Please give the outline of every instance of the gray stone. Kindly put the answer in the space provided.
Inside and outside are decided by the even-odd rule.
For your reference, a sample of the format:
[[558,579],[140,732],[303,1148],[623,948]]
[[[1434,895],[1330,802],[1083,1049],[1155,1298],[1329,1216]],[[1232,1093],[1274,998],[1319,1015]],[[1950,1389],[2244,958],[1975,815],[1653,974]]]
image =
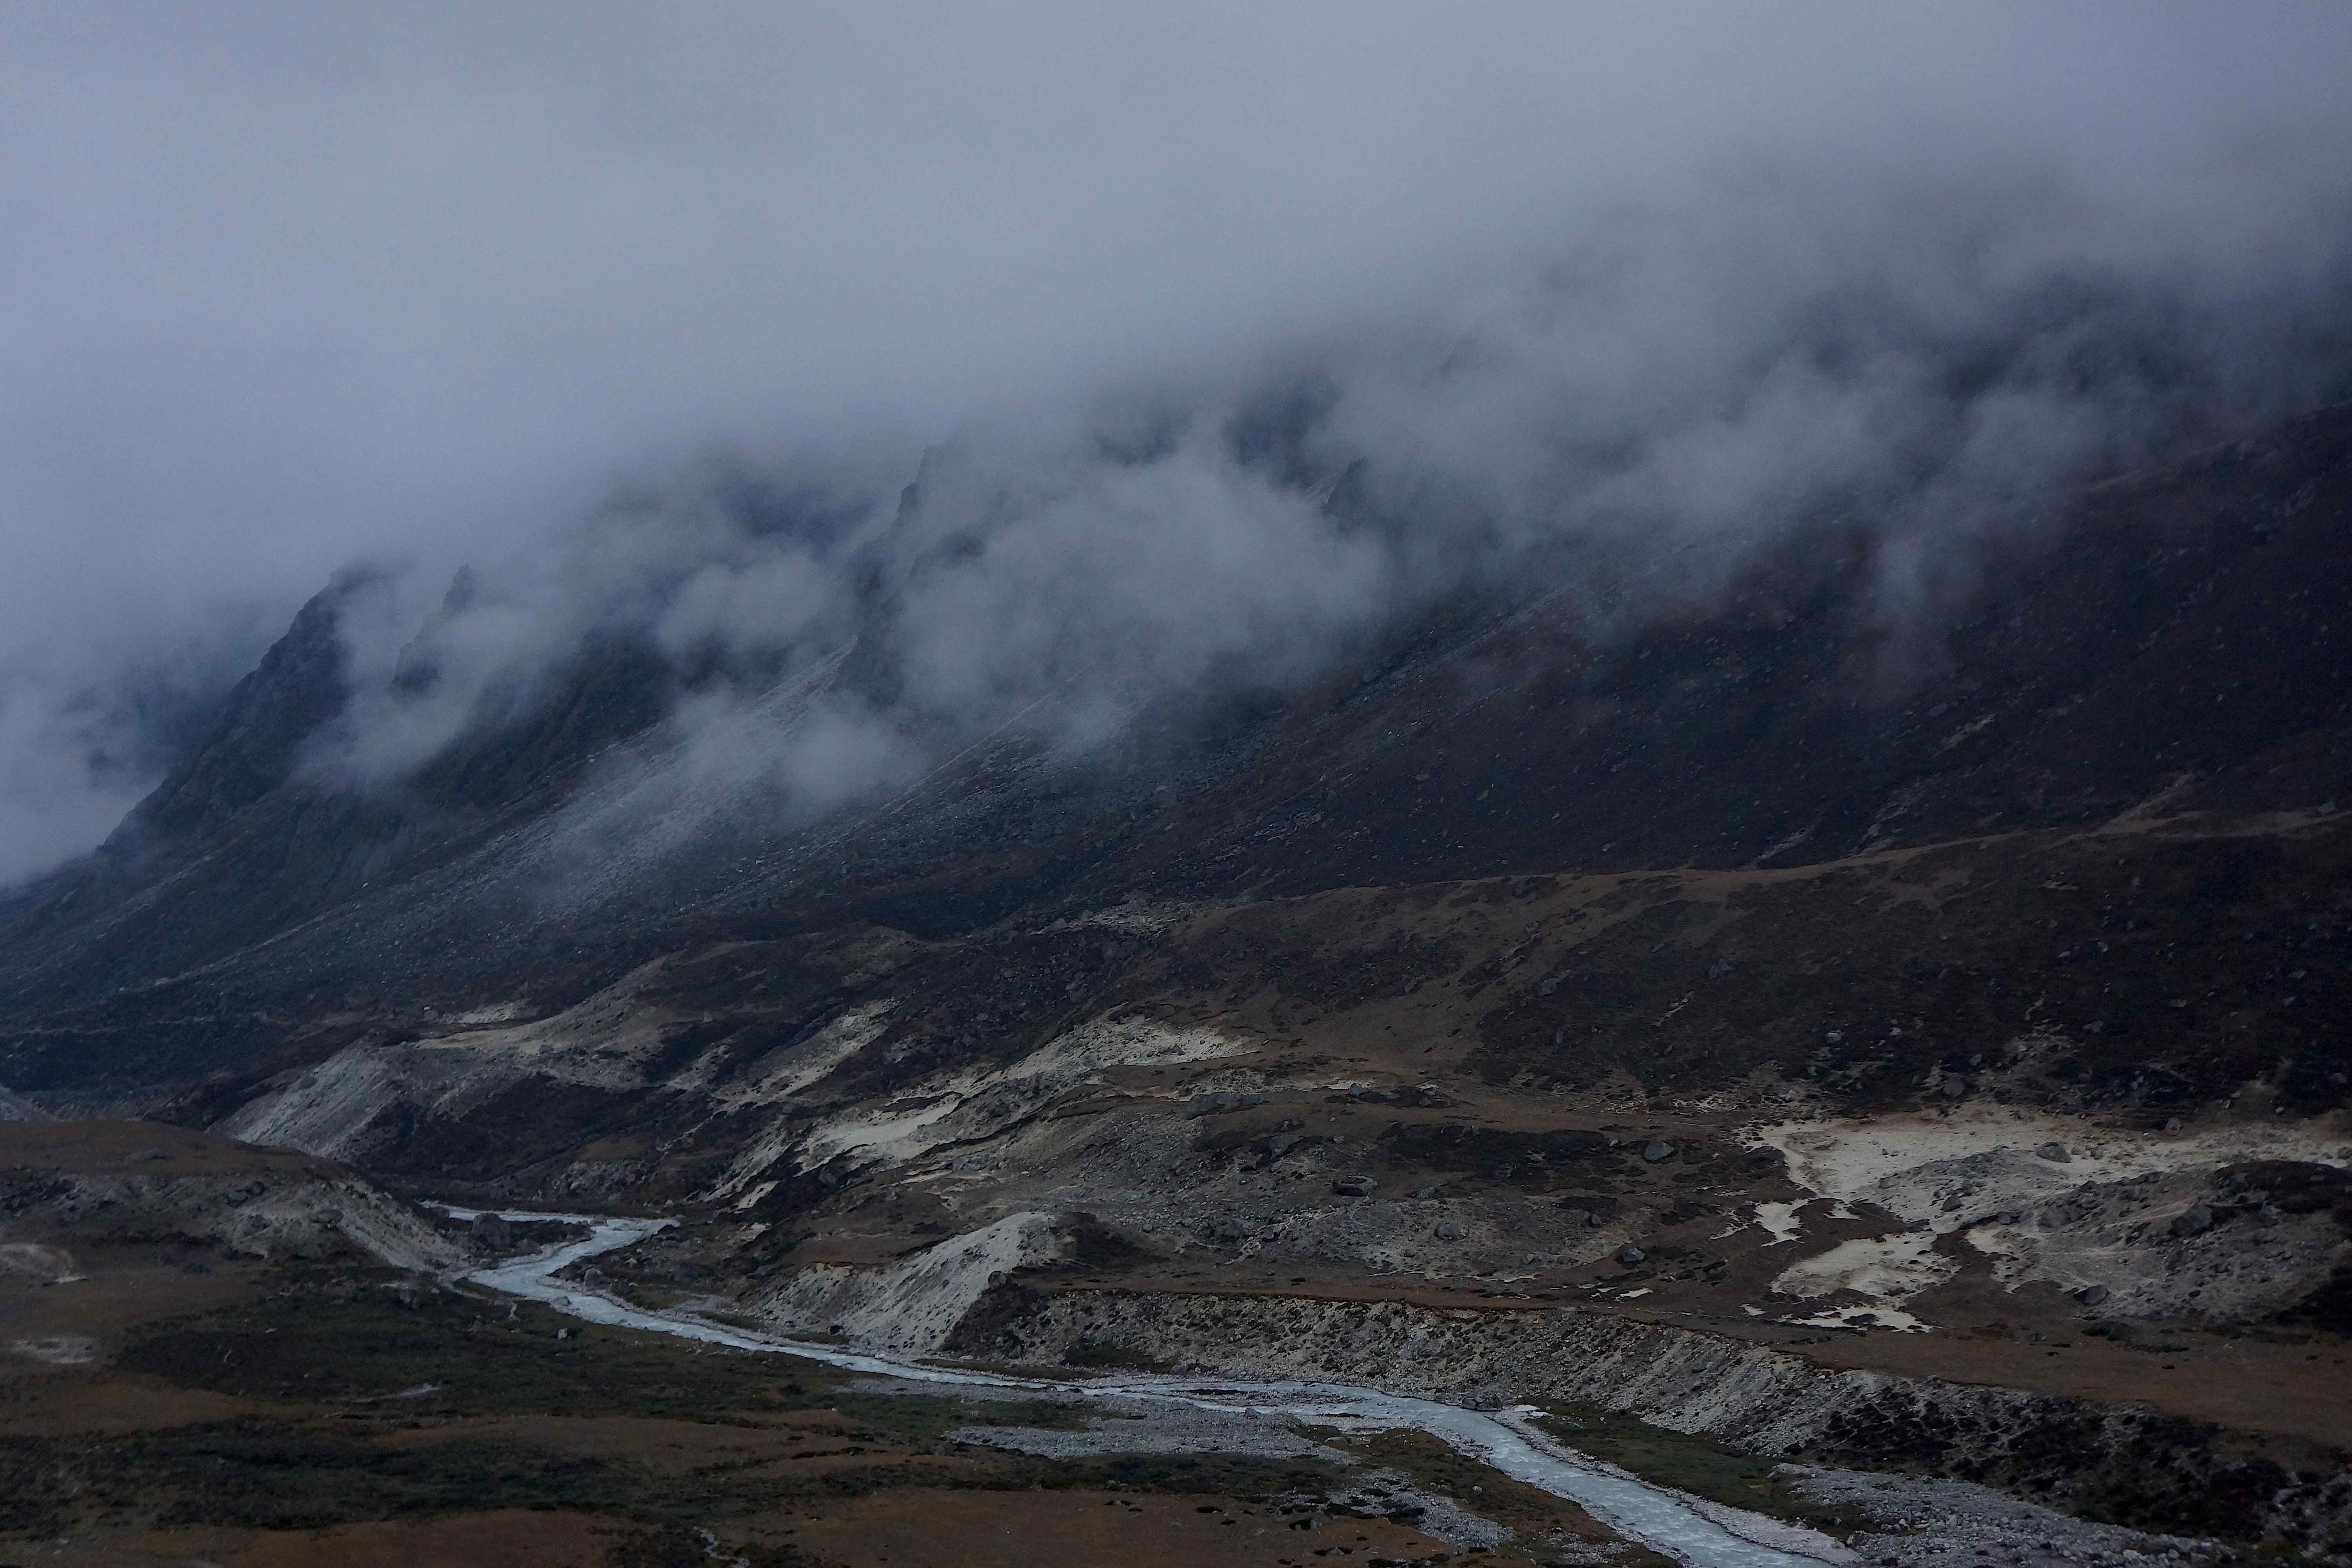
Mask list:
[[1303,1133],[1288,1132],[1276,1135],[1267,1141],[1265,1147],[1268,1158],[1278,1159],[1306,1141]]
[[2054,1142],[2041,1144],[2035,1152],[2038,1157],[2045,1160],[2061,1163],[2070,1163],[2070,1154],[2063,1144]]
[[1676,1152],[1675,1145],[1664,1141],[1653,1140],[1643,1145],[1641,1151],[1641,1156],[1646,1163],[1658,1163],[1673,1159]]
[[2094,1283],[2074,1292],[2074,1299],[2085,1306],[2095,1307],[2104,1303],[2110,1298],[2111,1291],[2105,1284]]
[[1615,1260],[1621,1264],[1630,1267],[1644,1262],[1647,1255],[1638,1247],[1629,1244],[1618,1249],[1614,1255]]
[[497,1214],[486,1213],[478,1215],[469,1223],[469,1233],[475,1241],[494,1251],[502,1251],[513,1246],[512,1229],[508,1221]]
[[1418,1200],[1427,1200],[1436,1198],[1442,1191],[1444,1184],[1440,1182],[1433,1182],[1416,1187],[1411,1190],[1410,1196]]
[[2198,1201],[2172,1220],[2169,1229],[2174,1237],[2185,1237],[2196,1236],[2210,1228],[2214,1219],[2213,1211],[2205,1204]]
[[1371,1177],[1360,1175],[1339,1178],[1332,1183],[1332,1191],[1339,1195],[1361,1197],[1370,1195],[1377,1184]]
[[1434,1233],[1440,1240],[1455,1241],[1463,1239],[1467,1234],[1466,1226],[1456,1221],[1446,1221],[1438,1225]]

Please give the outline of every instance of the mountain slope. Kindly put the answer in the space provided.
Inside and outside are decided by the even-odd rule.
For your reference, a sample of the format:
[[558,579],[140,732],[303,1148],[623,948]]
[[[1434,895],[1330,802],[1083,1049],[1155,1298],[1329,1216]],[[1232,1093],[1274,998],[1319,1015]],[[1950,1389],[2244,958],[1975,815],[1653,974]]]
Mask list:
[[[1929,558],[1857,524],[1822,524],[1743,558],[1704,590],[1594,558],[1556,560],[1413,610],[1297,689],[1227,685],[1135,713],[1115,741],[1069,757],[1015,723],[962,739],[911,785],[799,819],[698,762],[686,714],[703,675],[642,639],[592,640],[528,703],[472,729],[393,789],[358,789],[314,762],[348,701],[334,623],[352,579],[316,599],[231,700],[215,732],[98,855],[11,896],[0,915],[0,1082],[51,1113],[155,1116],[345,1161],[407,1191],[515,1203],[657,1208],[687,1222],[611,1265],[641,1291],[720,1295],[778,1326],[918,1351],[1242,1364],[1182,1324],[1259,1321],[1265,1298],[1586,1315],[1612,1344],[1670,1321],[1717,1384],[1609,1383],[1625,1409],[1780,1451],[1861,1452],[1886,1438],[1891,1401],[2043,1446],[2080,1430],[2080,1461],[1954,1436],[1912,1456],[2143,1526],[2226,1483],[2252,1531],[2342,1511],[2288,1472],[2341,1468],[2345,1405],[2305,1358],[2352,1355],[2352,993],[2351,407],[2063,497]],[[877,591],[835,649],[762,698],[762,721],[789,733],[831,692],[887,693],[889,595]],[[1803,1422],[1740,1404],[1764,1355],[1780,1386],[1841,1390]],[[2163,1481],[2131,1501],[2114,1490],[2160,1437]],[[1492,1344],[1476,1339],[1444,1375],[1475,1385]],[[1492,1345],[1555,1332],[1512,1318]],[[1949,1380],[2015,1392],[1953,1403]]]

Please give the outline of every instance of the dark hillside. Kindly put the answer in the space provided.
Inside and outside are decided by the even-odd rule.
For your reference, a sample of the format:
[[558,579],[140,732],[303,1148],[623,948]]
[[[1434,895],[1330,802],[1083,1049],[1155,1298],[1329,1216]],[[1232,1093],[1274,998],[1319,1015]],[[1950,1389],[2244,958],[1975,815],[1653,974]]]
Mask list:
[[572,828],[606,798],[659,784],[660,717],[688,679],[642,646],[585,652],[527,713],[463,739],[398,792],[362,795],[302,774],[301,743],[341,705],[333,619],[344,582],[315,599],[235,695],[218,727],[100,854],[13,896],[0,910],[0,996],[16,1030],[84,1042],[65,1058],[44,1047],[42,1076],[124,1072],[134,1057],[179,1079],[199,1054],[232,1059],[288,1037],[287,1017],[515,998],[557,1006],[646,958],[702,942],[875,923],[937,939],[1142,897],[1201,900],[1577,869],[1806,866],[1883,849],[2095,823],[2161,796],[2166,812],[2314,809],[2345,798],[2352,737],[2352,408],[2336,407],[2158,469],[2114,479],[1955,547],[1907,598],[1891,597],[1893,545],[1861,526],[1824,527],[1787,539],[1702,604],[1568,581],[1455,595],[1312,687],[1146,715],[1118,746],[1058,764],[1015,738],[971,748],[905,796],[784,833],[733,819],[648,859]]

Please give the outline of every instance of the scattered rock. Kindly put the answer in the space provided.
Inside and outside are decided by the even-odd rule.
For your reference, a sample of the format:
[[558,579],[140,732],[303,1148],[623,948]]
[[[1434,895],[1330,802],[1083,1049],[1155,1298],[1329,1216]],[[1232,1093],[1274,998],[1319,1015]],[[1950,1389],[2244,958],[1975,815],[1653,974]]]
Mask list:
[[1614,1254],[1615,1260],[1621,1264],[1630,1267],[1644,1262],[1647,1255],[1639,1247],[1628,1243]]
[[1370,1195],[1375,1189],[1376,1184],[1372,1178],[1360,1175],[1339,1178],[1332,1183],[1332,1190],[1336,1194],[1359,1197]]
[[1646,1163],[1660,1163],[1674,1158],[1676,1152],[1675,1145],[1661,1140],[1653,1140],[1644,1144],[1641,1151],[1641,1156]]
[[45,1285],[61,1282],[77,1278],[74,1260],[68,1252],[56,1247],[26,1243],[0,1243],[0,1277],[22,1279]]

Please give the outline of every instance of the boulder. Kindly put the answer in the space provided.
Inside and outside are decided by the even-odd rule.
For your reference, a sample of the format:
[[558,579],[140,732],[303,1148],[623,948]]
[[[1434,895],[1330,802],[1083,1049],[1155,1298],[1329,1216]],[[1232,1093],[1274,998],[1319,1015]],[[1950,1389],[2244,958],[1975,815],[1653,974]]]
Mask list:
[[1357,1197],[1369,1196],[1375,1189],[1376,1184],[1371,1177],[1359,1175],[1339,1178],[1332,1183],[1332,1190],[1336,1194]]
[[1676,1152],[1675,1145],[1661,1140],[1653,1140],[1644,1144],[1641,1151],[1641,1156],[1646,1163],[1660,1163],[1673,1159]]
[[2064,1145],[2054,1141],[2040,1145],[2035,1151],[2036,1155],[2044,1160],[2059,1163],[2070,1163],[2070,1155]]
[[2193,1204],[2171,1221],[2168,1233],[2175,1237],[2194,1237],[2210,1228],[2214,1220],[2213,1211],[2202,1201]]
[[1435,1235],[1439,1239],[1448,1241],[1457,1241],[1465,1237],[1467,1234],[1466,1226],[1456,1221],[1444,1221],[1436,1226]]
[[1621,1264],[1629,1267],[1634,1266],[1645,1261],[1646,1254],[1638,1247],[1629,1244],[1619,1249],[1614,1255],[1615,1260]]
[[2075,1300],[2088,1307],[2096,1307],[2109,1300],[2111,1293],[2108,1287],[2102,1283],[2094,1283],[2074,1292]]
[[469,1224],[468,1232],[474,1241],[492,1251],[504,1251],[513,1246],[512,1227],[505,1218],[494,1213],[484,1213],[477,1215]]

